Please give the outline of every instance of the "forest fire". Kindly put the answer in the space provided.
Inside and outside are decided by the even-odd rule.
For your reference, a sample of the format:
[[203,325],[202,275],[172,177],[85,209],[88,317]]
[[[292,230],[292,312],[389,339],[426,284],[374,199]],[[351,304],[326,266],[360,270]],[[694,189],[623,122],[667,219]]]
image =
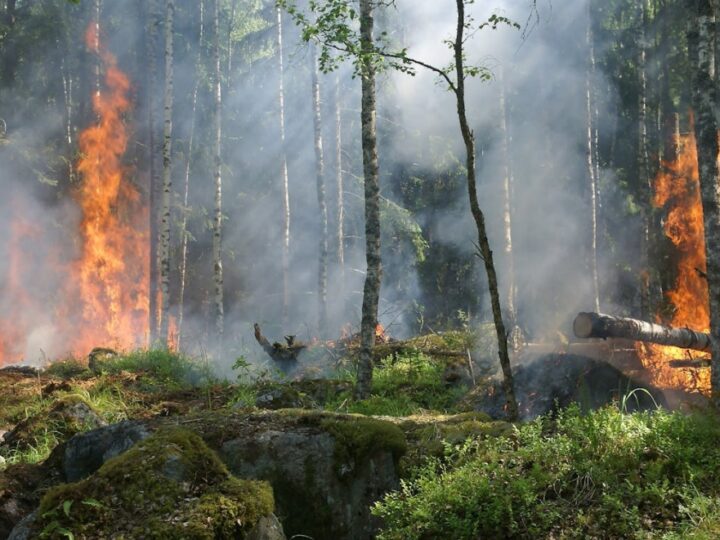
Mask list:
[[[678,156],[674,161],[665,163],[654,181],[654,206],[667,209],[664,221],[664,233],[673,244],[678,254],[677,273],[674,287],[665,293],[674,308],[671,318],[666,322],[675,327],[687,327],[700,332],[709,332],[708,289],[705,277],[706,261],[702,204],[700,194],[697,151],[694,136],[692,132],[680,138]],[[651,344],[638,344],[638,351],[643,364],[649,371],[652,383],[661,387],[682,389],[710,393],[710,370],[682,369],[670,367],[668,362],[675,359],[708,357],[707,353],[692,352],[673,347]]]
[[[86,355],[93,347],[102,346],[125,349],[139,345],[148,333],[148,280],[149,270],[148,237],[145,228],[147,213],[137,189],[129,182],[122,162],[128,139],[123,117],[130,109],[128,77],[118,68],[115,57],[101,46],[95,25],[90,25],[85,37],[88,48],[100,58],[104,75],[103,82],[92,97],[97,122],[83,131],[79,137],[80,156],[76,167],[82,181],[72,195],[81,215],[79,224],[68,231],[79,250],[75,260],[62,262],[56,255],[44,253],[42,261],[33,260],[24,253],[43,234],[40,229],[16,218],[11,228],[11,238],[7,245],[9,264],[3,292],[3,301],[12,303],[13,318],[0,321],[0,364],[26,361],[32,328],[25,323],[26,313],[47,313],[52,335],[62,343],[62,349],[54,348],[53,354]],[[38,262],[60,276],[64,283],[54,298],[39,298],[31,292],[38,287],[22,277]]]

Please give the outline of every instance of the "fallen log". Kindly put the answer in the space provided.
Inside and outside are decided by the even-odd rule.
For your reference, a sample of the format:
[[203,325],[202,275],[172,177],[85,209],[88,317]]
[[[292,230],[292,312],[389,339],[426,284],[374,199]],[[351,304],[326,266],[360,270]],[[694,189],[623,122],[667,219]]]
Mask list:
[[576,337],[583,338],[620,338],[706,352],[711,352],[711,338],[709,334],[695,331],[688,328],[674,328],[631,318],[623,318],[590,312],[582,312],[577,315],[573,324],[573,329]]

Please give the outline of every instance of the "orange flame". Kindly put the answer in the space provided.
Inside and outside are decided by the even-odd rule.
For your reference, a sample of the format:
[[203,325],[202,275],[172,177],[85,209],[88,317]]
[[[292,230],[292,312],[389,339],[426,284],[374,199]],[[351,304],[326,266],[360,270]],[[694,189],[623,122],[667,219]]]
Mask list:
[[[705,332],[709,331],[708,285],[704,275],[706,267],[703,214],[700,189],[697,152],[695,138],[691,128],[691,133],[680,137],[678,157],[673,161],[664,163],[654,182],[654,205],[659,208],[667,208],[667,213],[664,223],[664,233],[675,247],[679,255],[676,280],[672,289],[666,292],[666,297],[673,305],[674,311],[669,324]],[[650,373],[651,382],[657,386],[709,393],[710,385],[710,375],[709,370],[671,368],[668,364],[668,360],[690,358],[707,358],[707,354],[670,347],[655,345],[639,345],[639,351],[641,360]]]
[[82,319],[86,329],[75,341],[71,350],[85,352],[99,345],[125,348],[137,345],[138,339],[148,335],[148,290],[149,260],[147,247],[148,237],[140,228],[146,217],[138,190],[128,180],[122,161],[127,145],[128,136],[123,117],[130,109],[129,93],[130,85],[128,78],[118,67],[115,57],[101,46],[95,25],[91,24],[86,33],[86,45],[99,56],[105,69],[104,88],[93,96],[93,109],[98,118],[97,123],[84,131],[79,138],[81,154],[77,169],[83,180],[76,194],[76,200],[82,211],[80,231],[83,247],[73,273],[78,279],[71,287],[77,287],[82,305]]
[[[148,214],[137,189],[129,180],[123,161],[128,139],[124,116],[130,109],[128,77],[118,68],[116,58],[102,47],[96,25],[91,25],[85,35],[87,46],[100,58],[104,73],[102,87],[93,94],[93,108],[98,121],[81,133],[79,140],[81,157],[76,166],[83,181],[72,195],[81,215],[77,230],[65,227],[74,232],[78,255],[60,256],[60,249],[53,249],[52,231],[27,220],[22,200],[13,203],[13,211],[17,214],[4,241],[4,277],[0,292],[0,314],[12,314],[0,317],[0,364],[35,359],[25,356],[47,351],[55,357],[65,354],[80,356],[99,346],[127,349],[139,345],[147,337],[149,325],[148,301],[149,261],[147,223]],[[49,273],[40,276],[40,284],[36,275],[46,269]]]

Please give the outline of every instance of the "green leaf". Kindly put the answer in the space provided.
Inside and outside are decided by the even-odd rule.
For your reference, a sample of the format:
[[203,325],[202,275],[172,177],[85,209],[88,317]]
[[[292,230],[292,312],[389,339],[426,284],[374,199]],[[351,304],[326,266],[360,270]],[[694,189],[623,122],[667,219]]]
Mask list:
[[96,508],[102,508],[104,505],[100,502],[95,499],[91,498],[87,499],[84,499],[82,502],[84,505]]
[[65,537],[69,540],[74,540],[74,535],[70,530],[60,527],[57,530],[57,532]]
[[73,500],[65,500],[62,505],[63,509],[63,512],[67,518],[70,516],[70,511],[73,504]]

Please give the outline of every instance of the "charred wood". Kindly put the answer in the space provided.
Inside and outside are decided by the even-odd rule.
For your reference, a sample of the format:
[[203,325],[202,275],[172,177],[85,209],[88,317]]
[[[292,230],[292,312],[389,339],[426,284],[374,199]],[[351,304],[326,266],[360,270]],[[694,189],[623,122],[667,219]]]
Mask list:
[[578,313],[573,325],[575,336],[582,338],[621,338],[707,352],[711,351],[711,335],[695,331],[688,328],[674,328],[631,318],[622,318],[591,312]]

